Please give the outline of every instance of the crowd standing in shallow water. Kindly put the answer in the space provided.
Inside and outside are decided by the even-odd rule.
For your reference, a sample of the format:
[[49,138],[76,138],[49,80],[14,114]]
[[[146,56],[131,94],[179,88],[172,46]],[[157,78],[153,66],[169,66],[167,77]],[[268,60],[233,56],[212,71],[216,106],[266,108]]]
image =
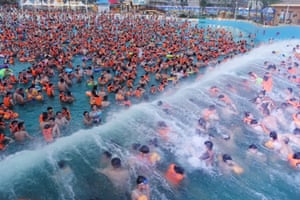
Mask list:
[[[90,97],[91,111],[83,110],[83,123],[88,126],[100,124],[103,120],[103,110],[112,103],[119,105],[130,106],[132,101],[138,102],[152,95],[163,92],[169,84],[173,86],[177,84],[179,80],[191,76],[210,63],[219,61],[247,51],[250,47],[245,40],[234,41],[232,33],[227,31],[223,28],[216,29],[210,28],[199,28],[188,21],[180,21],[163,17],[152,16],[103,14],[89,14],[73,11],[68,12],[27,10],[23,12],[19,10],[2,8],[0,39],[0,54],[4,59],[3,74],[0,85],[3,102],[1,106],[1,119],[3,123],[2,130],[8,132],[8,126],[19,126],[24,122],[15,119],[23,119],[14,110],[14,106],[22,106],[34,101],[41,101],[45,103],[50,99],[56,99],[57,103],[70,104],[77,99],[72,93],[72,87],[86,80],[87,88],[86,95]],[[56,113],[42,113],[39,120],[42,132],[46,131],[49,123],[52,131],[54,126],[56,131],[66,126],[70,120],[70,111],[66,112],[57,111]],[[14,62],[30,62],[31,66],[24,70],[14,69]],[[71,59],[79,55],[83,56],[82,63],[74,64]],[[26,137],[30,138],[30,134],[19,137],[18,141],[22,142]],[[20,129],[16,128],[14,132],[10,132],[12,137]],[[53,141],[49,135],[45,142]],[[53,138],[61,135],[53,132]],[[20,71],[16,76],[12,70]],[[55,124],[49,122],[54,119]]]
[[[1,82],[1,93],[3,97],[1,127],[8,134],[8,129],[15,140],[21,142],[26,138],[32,138],[25,129],[24,122],[17,120],[23,118],[13,111],[15,106],[24,105],[33,100],[47,102],[48,98],[54,98],[59,102],[70,104],[77,99],[72,93],[72,86],[86,80],[88,90],[85,94],[90,97],[91,111],[83,111],[83,123],[88,126],[101,124],[103,109],[112,104],[131,106],[131,100],[140,101],[149,95],[163,92],[168,87],[176,85],[178,81],[197,73],[202,68],[221,59],[230,58],[234,55],[246,52],[249,46],[245,40],[234,41],[231,33],[222,28],[217,29],[209,28],[198,28],[186,21],[167,20],[163,18],[129,15],[120,16],[111,14],[85,16],[84,14],[72,12],[67,13],[40,11],[27,11],[22,15],[12,12],[8,12],[2,18],[1,31],[1,55],[12,65],[17,59],[21,62],[32,62],[32,66],[15,76],[6,67]],[[286,102],[281,102],[277,94],[273,92],[273,76],[278,76],[285,79],[293,84],[298,84],[298,65],[296,56],[299,49],[298,45],[294,50],[296,57],[289,57],[283,60],[280,67],[273,63],[265,63],[266,74],[257,74],[249,72],[249,81],[244,84],[256,84],[257,91],[261,91],[254,101],[258,112],[257,117],[254,113],[246,112],[243,120],[248,127],[256,132],[267,133],[272,139],[264,145],[275,151],[284,158],[288,160],[292,167],[297,168],[300,158],[299,153],[293,152],[290,143],[299,145],[299,132],[300,125],[297,112],[299,101],[293,93],[293,88],[288,88],[288,94],[284,96]],[[59,111],[54,112],[50,105],[47,110],[41,114],[40,121],[41,133],[48,144],[61,135],[61,130],[72,123],[70,111],[66,107]],[[209,134],[209,127],[214,126],[214,122],[219,120],[218,112],[219,106],[211,105],[201,113],[197,130],[199,134]],[[236,116],[239,112],[234,101],[230,98],[230,94],[213,85],[208,92],[226,109]],[[149,187],[147,177],[140,176],[136,179],[137,187],[132,191],[131,199],[150,199]],[[175,164],[170,164],[165,174],[166,179],[173,185],[178,186],[185,177],[183,168]],[[244,172],[243,168],[237,164],[229,154],[224,153],[218,156],[219,166],[226,171],[230,171],[239,174]],[[113,158],[110,168],[99,170],[113,182],[120,172],[125,173],[121,167],[121,162],[119,158]],[[214,137],[204,143],[206,150],[200,157],[209,167],[215,164],[213,145]],[[138,162],[144,162],[152,166],[154,161],[158,158],[141,147],[139,150],[144,156],[138,156]],[[168,140],[168,126],[163,122],[159,122],[159,132],[163,140]],[[278,132],[291,132],[281,120],[293,119],[292,127],[293,134],[282,134]],[[260,155],[256,144],[249,144],[249,154]],[[78,55],[85,56],[81,64],[75,66],[71,59]],[[0,141],[4,143],[3,150],[7,143],[12,141],[9,136],[1,135]],[[221,137],[225,140],[230,140],[232,136],[225,134]],[[236,89],[231,85],[226,88],[231,92]],[[109,95],[114,97],[114,101],[107,100]],[[285,113],[285,115],[274,115],[279,112]],[[283,119],[289,115],[288,119]]]

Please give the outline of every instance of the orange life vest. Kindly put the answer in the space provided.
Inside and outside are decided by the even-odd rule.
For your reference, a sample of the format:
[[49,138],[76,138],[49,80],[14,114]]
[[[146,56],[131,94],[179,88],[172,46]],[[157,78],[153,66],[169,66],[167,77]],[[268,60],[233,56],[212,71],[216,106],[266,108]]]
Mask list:
[[174,185],[179,185],[182,180],[184,179],[184,175],[176,173],[174,167],[175,169],[175,164],[170,164],[170,165],[165,175],[166,179],[171,183]]
[[5,135],[2,133],[0,133],[0,150],[4,150],[5,146],[5,142],[4,144],[5,140]]

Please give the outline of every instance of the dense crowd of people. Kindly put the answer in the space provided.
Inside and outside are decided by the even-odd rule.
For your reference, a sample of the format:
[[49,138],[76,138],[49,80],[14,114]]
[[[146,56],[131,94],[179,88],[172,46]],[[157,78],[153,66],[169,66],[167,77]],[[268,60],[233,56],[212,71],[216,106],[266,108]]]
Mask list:
[[[61,136],[61,131],[71,123],[72,102],[77,98],[72,91],[78,83],[86,82],[87,91],[81,94],[89,96],[90,110],[83,110],[83,123],[87,126],[103,124],[103,108],[114,105],[128,106],[152,95],[163,92],[166,88],[176,86],[179,81],[197,74],[207,66],[217,64],[236,55],[246,52],[254,45],[241,37],[236,37],[224,28],[201,27],[188,21],[168,18],[161,16],[147,16],[128,14],[121,15],[109,13],[100,14],[71,11],[66,12],[56,11],[6,9],[1,7],[0,28],[0,55],[3,61],[0,72],[0,91],[3,101],[0,106],[1,123],[0,150],[4,151],[15,140],[17,145],[33,137],[25,128],[26,121],[22,121],[22,116],[13,111],[15,106],[25,106],[31,101],[46,101],[56,97],[57,104],[62,103],[70,106],[63,106],[61,111],[54,111],[51,105],[40,116],[39,120],[41,133],[46,143],[50,143]],[[265,74],[249,73],[249,79],[241,81],[241,86],[259,93],[253,100],[257,116],[251,112],[246,112],[243,121],[245,126],[255,133],[269,136],[271,140],[264,144],[290,163],[296,169],[300,163],[300,154],[292,148],[300,144],[299,134],[300,127],[299,100],[292,87],[287,89],[288,93],[281,98],[273,89],[273,76],[279,77],[296,86],[299,82],[297,57],[286,57],[280,64],[268,62],[264,65]],[[129,165],[134,167],[143,175],[136,178],[136,186],[131,193],[131,200],[150,200],[150,188],[145,173],[146,169],[139,164],[153,167],[161,158],[156,152],[152,152],[146,144],[135,147],[136,155],[128,160]],[[213,137],[203,143],[206,149],[198,158],[208,166],[213,166],[217,161],[222,169],[239,174],[244,172],[242,166],[233,160],[232,156],[226,153],[215,156]],[[108,161],[105,169],[98,169],[98,172],[107,176],[117,189],[126,186],[130,174],[121,163],[121,159],[117,157],[112,158],[110,152],[105,152]],[[231,92],[223,91],[217,86],[211,86],[208,92],[211,97],[222,104],[224,109],[234,115],[238,113],[238,107],[230,96],[239,90],[230,84],[227,89]],[[221,108],[213,104],[201,112],[196,130],[199,135],[209,135],[210,128],[220,119],[218,113]],[[166,180],[176,188],[185,179],[185,170],[179,165],[171,163],[165,173]],[[166,142],[171,129],[165,122],[159,122],[157,132]],[[17,74],[13,73],[12,68],[16,62],[30,62],[31,66]],[[264,157],[265,155],[258,151],[259,144],[249,144],[249,154]],[[82,63],[73,63],[74,56],[82,55]],[[293,50],[296,55],[300,48],[297,44]],[[230,140],[230,135],[222,135],[223,140]],[[60,168],[65,168],[65,162],[60,162]]]

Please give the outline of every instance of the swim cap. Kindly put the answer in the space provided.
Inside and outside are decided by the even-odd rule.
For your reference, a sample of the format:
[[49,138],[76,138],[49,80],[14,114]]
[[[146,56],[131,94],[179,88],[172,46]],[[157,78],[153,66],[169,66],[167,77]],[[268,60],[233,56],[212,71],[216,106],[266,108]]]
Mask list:
[[205,141],[204,143],[207,148],[211,150],[213,147],[213,143],[210,141]]
[[144,145],[140,147],[139,151],[142,153],[146,154],[150,152],[150,150],[148,146]]
[[137,180],[136,181],[137,185],[141,184],[144,183],[142,184],[147,184],[148,182],[147,178],[143,176],[138,176]]
[[223,157],[222,155],[223,162],[227,162],[228,160],[232,160],[231,156],[227,154],[223,154]]

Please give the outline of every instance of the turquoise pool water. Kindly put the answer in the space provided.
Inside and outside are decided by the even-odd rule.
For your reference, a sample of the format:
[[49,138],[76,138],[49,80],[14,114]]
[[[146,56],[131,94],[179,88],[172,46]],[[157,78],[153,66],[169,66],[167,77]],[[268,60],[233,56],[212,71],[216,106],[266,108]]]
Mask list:
[[[241,79],[246,78],[249,71],[256,71],[259,75],[264,72],[261,67],[266,60],[277,64],[288,55],[292,56],[291,47],[299,43],[300,27],[259,27],[249,23],[236,21],[208,20],[198,25],[223,26],[236,32],[257,33],[256,42],[265,42],[260,47],[256,48],[244,56],[240,56],[218,66],[215,70],[206,72],[206,76],[199,80],[192,78],[177,89],[134,106],[129,109],[115,107],[108,109],[104,125],[90,129],[84,129],[82,122],[82,110],[89,110],[88,100],[84,93],[88,88],[84,82],[73,87],[72,91],[75,96],[81,96],[71,105],[66,105],[70,108],[72,115],[71,127],[63,133],[64,137],[49,145],[44,144],[37,126],[39,114],[49,106],[53,106],[55,111],[60,110],[62,105],[56,103],[57,99],[49,99],[45,102],[33,102],[28,106],[16,108],[24,120],[28,131],[38,139],[26,145],[25,150],[12,154],[16,149],[10,149],[5,153],[9,156],[0,161],[0,169],[3,173],[0,180],[0,199],[9,199],[25,198],[37,200],[44,199],[77,199],[81,200],[102,199],[127,199],[116,191],[112,190],[112,185],[105,177],[95,172],[95,168],[102,167],[99,163],[101,153],[105,150],[111,151],[113,155],[121,158],[124,163],[128,164],[128,157],[132,156],[130,149],[132,143],[146,144],[151,139],[158,138],[158,147],[152,148],[160,153],[162,161],[148,176],[151,187],[152,199],[196,200],[203,199],[273,199],[298,199],[300,192],[299,188],[300,180],[299,174],[288,167],[286,163],[273,157],[273,153],[263,148],[261,144],[265,138],[259,138],[243,126],[240,116],[221,115],[222,121],[218,126],[234,130],[235,136],[232,143],[224,143],[220,141],[215,141],[215,148],[217,153],[228,152],[242,165],[246,172],[240,176],[222,174],[217,168],[213,170],[206,168],[203,164],[193,161],[203,149],[202,143],[208,138],[195,136],[194,131],[199,112],[211,103],[216,103],[214,99],[209,96],[207,90],[212,85],[216,85],[226,91],[226,83],[232,84],[240,93],[236,94],[228,93],[237,105],[238,109],[241,113],[255,108],[249,101],[254,95],[250,92],[243,91],[240,83]],[[179,190],[171,188],[164,180],[163,174],[170,162],[178,163],[186,169],[186,179]],[[265,162],[245,157],[245,151],[248,145],[253,142],[258,143],[261,151],[270,158]],[[163,120],[170,126],[174,132],[169,143],[159,139],[156,131],[156,123]],[[58,170],[56,162],[61,159],[65,159],[72,169],[73,173],[71,181],[62,180],[56,176]],[[157,104],[158,99],[168,103],[171,109],[167,114]],[[279,91],[288,86],[296,87],[284,81],[279,85],[273,85]],[[27,64],[16,63],[16,67],[27,68]],[[81,63],[81,57],[76,57],[73,63]],[[138,175],[135,171],[131,171],[133,179]],[[267,44],[270,38],[274,38],[273,44]],[[19,151],[25,147],[16,147]],[[281,52],[274,55],[272,51]],[[220,112],[223,106],[218,105]]]

